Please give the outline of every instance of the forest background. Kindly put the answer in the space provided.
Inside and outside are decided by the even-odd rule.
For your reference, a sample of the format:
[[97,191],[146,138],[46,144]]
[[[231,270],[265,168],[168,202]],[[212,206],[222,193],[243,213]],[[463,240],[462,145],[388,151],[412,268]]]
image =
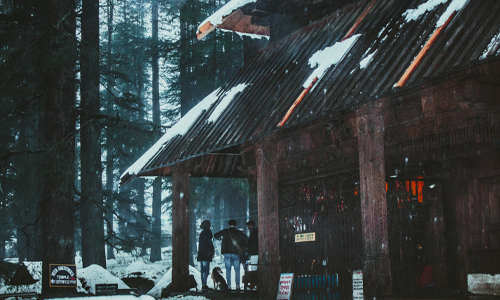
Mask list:
[[[162,260],[161,246],[169,240],[170,178],[137,178],[123,188],[118,186],[120,175],[166,131],[196,104],[230,78],[256,50],[265,45],[268,41],[239,36],[231,32],[214,32],[199,42],[196,38],[197,25],[227,2],[221,0],[0,0],[0,262],[7,258],[18,257],[20,261],[43,261],[44,271],[53,263],[73,264],[76,251],[81,251],[83,267],[96,264],[106,267],[106,259],[112,259],[116,249],[146,257],[152,262]],[[223,228],[229,219],[237,219],[241,225],[249,218],[256,218],[256,200],[245,179],[192,178],[190,188],[190,260],[195,259],[197,223],[210,218],[214,231]],[[42,293],[48,292],[48,275],[42,278]]]

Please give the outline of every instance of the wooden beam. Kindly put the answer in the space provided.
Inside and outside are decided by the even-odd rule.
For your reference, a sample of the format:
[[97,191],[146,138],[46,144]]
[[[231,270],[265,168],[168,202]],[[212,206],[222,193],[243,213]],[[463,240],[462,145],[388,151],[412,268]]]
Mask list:
[[372,0],[369,4],[365,9],[361,15],[360,15],[356,21],[342,40],[343,41],[351,37],[354,32],[359,26],[364,19],[373,7],[377,1],[378,0]]
[[294,110],[300,103],[307,94],[312,88],[319,78],[315,77],[310,85],[305,89],[304,89],[288,110],[285,115],[281,120],[277,126],[278,127],[282,127],[286,121],[287,121],[291,114]]
[[182,164],[172,167],[172,253],[172,291],[179,292],[185,292],[189,290],[189,238],[189,206],[189,168],[185,165]]
[[363,107],[357,111],[357,128],[359,157],[361,216],[362,221],[363,267],[364,296],[368,298],[379,296],[386,296],[392,294],[392,283],[388,241],[387,208],[385,177],[384,139],[385,131],[385,113],[387,102],[382,101],[371,107]]
[[396,83],[395,87],[402,87],[407,81],[412,73],[416,68],[425,55],[428,50],[433,44],[442,31],[452,19],[456,12],[453,12],[448,19],[445,23],[445,24],[435,29],[434,33],[432,35],[426,43],[419,53],[412,62],[398,82]]
[[213,25],[208,21],[200,27],[198,32],[197,33],[197,39],[200,40],[202,39],[211,32],[216,29],[216,26]]
[[256,144],[257,184],[258,214],[259,254],[259,259],[258,288],[259,294],[262,299],[276,299],[280,274],[279,226],[278,195],[277,170],[277,144],[273,142],[264,141]]

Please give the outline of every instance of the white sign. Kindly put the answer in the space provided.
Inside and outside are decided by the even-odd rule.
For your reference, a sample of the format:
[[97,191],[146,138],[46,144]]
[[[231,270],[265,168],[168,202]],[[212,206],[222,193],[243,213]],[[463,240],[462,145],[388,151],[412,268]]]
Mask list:
[[295,234],[295,243],[302,242],[306,242],[315,241],[315,232],[309,232],[311,233],[307,233]]
[[277,300],[287,300],[291,299],[292,289],[294,274],[292,273],[282,273],[280,277],[279,290],[278,288]]
[[353,272],[353,300],[362,300],[364,299],[363,290],[363,274],[362,270],[357,270]]

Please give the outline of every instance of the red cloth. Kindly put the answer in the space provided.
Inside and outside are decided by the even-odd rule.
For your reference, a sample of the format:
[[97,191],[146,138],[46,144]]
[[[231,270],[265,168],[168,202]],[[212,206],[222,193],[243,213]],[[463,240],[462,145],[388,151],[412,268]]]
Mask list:
[[419,287],[422,288],[426,287],[426,286],[432,282],[433,276],[433,266],[424,266],[424,271],[423,271],[419,281]]

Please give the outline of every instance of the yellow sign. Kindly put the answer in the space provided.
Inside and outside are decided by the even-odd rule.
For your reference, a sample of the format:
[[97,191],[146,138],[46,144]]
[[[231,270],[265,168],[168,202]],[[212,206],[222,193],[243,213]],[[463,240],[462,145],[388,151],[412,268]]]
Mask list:
[[295,237],[295,243],[302,242],[308,242],[315,241],[315,232],[309,232],[311,233],[306,233],[296,234]]

